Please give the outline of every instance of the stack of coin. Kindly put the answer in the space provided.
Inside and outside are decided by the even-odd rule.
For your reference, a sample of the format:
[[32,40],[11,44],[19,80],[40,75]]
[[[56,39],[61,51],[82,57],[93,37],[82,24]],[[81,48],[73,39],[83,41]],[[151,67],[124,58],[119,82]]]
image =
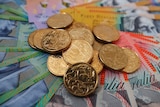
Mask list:
[[[30,34],[28,38],[28,42],[31,47],[51,54],[48,58],[47,63],[48,70],[53,74],[57,76],[63,76],[65,86],[70,93],[77,96],[86,96],[93,92],[96,89],[98,80],[98,75],[102,70],[104,65],[109,68],[116,70],[123,70],[124,72],[131,73],[135,71],[140,66],[140,62],[139,58],[134,52],[127,49],[122,48],[114,44],[110,43],[119,39],[119,33],[114,27],[105,25],[97,25],[91,30],[88,26],[83,23],[79,22],[74,22],[73,18],[69,14],[65,13],[60,13],[52,16],[48,18],[47,23],[50,28],[36,30]],[[136,61],[133,67],[131,65]]]

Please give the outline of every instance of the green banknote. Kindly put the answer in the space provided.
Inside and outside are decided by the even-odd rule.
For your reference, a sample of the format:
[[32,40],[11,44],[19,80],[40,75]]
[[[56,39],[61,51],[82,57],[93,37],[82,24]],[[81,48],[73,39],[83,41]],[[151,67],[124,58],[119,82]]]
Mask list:
[[18,20],[16,21],[28,21],[28,17],[26,12],[19,6],[17,4],[13,2],[5,2],[7,3],[0,4],[0,16],[9,16],[5,18],[2,19],[7,19],[8,21],[8,19],[12,20],[17,20],[16,19],[13,18],[16,17],[14,18],[18,17],[25,20]]
[[43,79],[47,76],[50,75],[50,72],[48,71],[46,62],[48,57],[48,54],[42,54],[44,55],[40,55],[37,57],[29,59],[30,60],[20,62],[20,68],[26,66],[30,66],[30,69],[28,69],[25,71],[20,73],[18,79],[19,77],[18,86],[11,90],[5,93],[0,96],[0,104],[1,104],[5,102],[11,98],[27,88]]
[[4,52],[0,52],[1,57],[0,55],[1,62],[0,63],[0,67],[5,67],[5,66],[13,64],[19,62],[24,61],[29,59],[40,55],[44,53],[42,53],[37,51],[33,52],[6,52],[8,53]]
[[[15,22],[8,20],[6,20],[4,25],[0,25],[0,27],[2,30],[3,35],[0,36],[0,51],[3,52],[9,52],[26,51],[31,51],[35,50],[31,48],[28,43],[28,38],[29,34],[35,30],[36,28],[34,24],[31,24],[23,22],[24,23],[20,22]],[[5,30],[8,29],[7,31]]]
[[46,84],[47,84],[47,86],[49,90],[49,91],[46,95],[42,97],[38,103],[37,102],[36,107],[44,107],[54,95],[63,82],[62,78],[60,77],[54,77],[55,78],[53,79],[49,79],[52,78],[53,78],[53,74],[52,76],[51,74],[50,78],[47,78],[44,79]]

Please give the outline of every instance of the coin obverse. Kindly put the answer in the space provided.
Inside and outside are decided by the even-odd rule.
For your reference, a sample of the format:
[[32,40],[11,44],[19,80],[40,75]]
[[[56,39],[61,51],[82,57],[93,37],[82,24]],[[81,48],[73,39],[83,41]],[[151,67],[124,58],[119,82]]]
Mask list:
[[38,32],[34,35],[33,42],[35,47],[41,50],[43,50],[43,48],[41,42],[43,37],[45,36],[50,32],[54,30],[52,29],[46,28],[48,29],[41,29],[35,30]]
[[110,42],[118,40],[120,36],[118,30],[112,26],[110,26],[101,24],[99,25],[98,25],[94,27],[93,28],[93,32],[97,39],[98,39],[105,42]]
[[94,37],[91,31],[85,28],[73,28],[73,29],[69,31],[69,33],[71,36],[72,40],[76,40],[78,39],[81,40],[79,39],[85,40],[92,45],[94,41]]
[[106,44],[104,45],[103,45],[101,49],[99,51],[99,57],[102,62],[103,64],[104,62],[104,65],[114,70],[120,70],[124,68],[127,64],[128,62],[128,58],[126,54],[124,52],[122,48],[114,44]]
[[127,73],[132,73],[136,71],[140,66],[141,64],[140,59],[136,53],[132,50],[127,48],[123,48],[123,49],[125,53],[128,57],[128,61],[127,66],[122,70]]
[[72,94],[76,96],[86,96],[94,92],[97,86],[98,82],[98,76],[96,72],[93,67],[86,63],[77,63],[73,65],[69,67],[69,68],[63,78],[64,82],[64,85],[68,91]]
[[59,28],[64,28],[70,25],[71,25],[72,21],[73,23],[73,18],[71,17],[72,16],[66,13],[60,13],[58,14],[54,14],[53,16],[49,17],[47,21],[47,25],[52,28],[56,28],[54,29]]
[[86,63],[90,62],[93,56],[93,49],[91,45],[86,41],[84,40],[72,40],[72,42],[70,46],[66,51],[62,52],[62,55],[65,61],[70,64],[73,64],[81,62],[85,62]]
[[66,63],[61,55],[50,55],[48,58],[47,62],[47,66],[50,72],[55,75],[58,76],[63,76],[69,67],[70,66]]
[[69,34],[66,30],[60,29],[55,29],[54,31],[49,33],[45,36],[43,38],[41,44],[42,42],[42,46],[44,50],[50,53],[54,53],[53,54],[58,52],[62,52],[60,51],[64,50],[69,47],[69,46],[71,42],[71,38]]

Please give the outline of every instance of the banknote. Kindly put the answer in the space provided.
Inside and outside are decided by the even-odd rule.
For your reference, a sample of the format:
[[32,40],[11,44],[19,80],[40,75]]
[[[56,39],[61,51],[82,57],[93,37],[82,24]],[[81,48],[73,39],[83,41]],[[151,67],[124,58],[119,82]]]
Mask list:
[[44,107],[54,95],[63,82],[61,77],[58,77],[51,75],[49,77],[44,79],[45,83],[46,82],[48,89],[48,93],[46,93],[46,95],[42,97],[36,105],[36,107],[43,106]]
[[[10,99],[0,106],[4,107],[2,106],[6,107],[4,106],[9,106],[13,105],[11,106],[21,107],[26,105],[29,106],[35,106],[36,104],[40,99],[41,102],[41,98],[45,97],[47,93],[51,91],[51,86],[53,87],[54,84],[54,87],[58,87],[60,85],[56,84],[58,86],[55,86],[55,83],[59,81],[58,80],[59,78],[54,76],[54,75],[51,74],[47,76],[42,80],[29,87],[15,96]],[[38,91],[38,96],[37,94]],[[43,103],[45,103],[44,101]],[[40,106],[42,106],[41,104]]]
[[57,91],[55,94],[46,105],[45,107],[51,107],[56,106],[56,107],[60,106],[67,107],[97,107],[96,104],[96,95],[97,97],[96,93],[93,94],[86,97],[77,97],[69,93],[66,89],[64,85],[61,85],[61,86]]
[[32,51],[34,52],[0,52],[1,57],[0,55],[1,62],[0,63],[0,67],[4,67],[9,65],[12,64],[27,60],[34,57],[41,55],[43,53],[36,51]]
[[132,101],[134,100],[131,93],[129,93],[128,89],[126,89],[125,83],[123,75],[123,72],[119,71],[118,72],[116,71],[110,70],[105,68],[104,71],[105,74],[104,85],[101,85],[99,86],[100,88],[97,94],[96,107],[118,107],[116,106],[121,107],[132,107],[130,106],[136,107],[136,103]]
[[2,34],[0,37],[0,48],[1,46],[0,50],[1,52],[4,51],[4,52],[7,51],[25,51],[34,50],[29,46],[28,42],[28,38],[29,34],[35,30],[36,28],[34,24],[24,23],[26,22],[21,23],[23,22],[17,22],[19,21],[15,22],[10,20],[1,20],[0,21],[3,21],[4,24],[0,25],[1,26],[1,30]]
[[[1,79],[2,83],[4,83],[3,87],[0,88],[4,90],[4,91],[2,95],[0,97],[1,101],[0,104],[4,103],[6,101],[19,93],[30,86],[38,82],[47,76],[50,75],[50,72],[48,71],[46,63],[48,56],[46,53],[35,58],[29,59],[30,60],[20,62],[19,66],[16,67],[18,68],[11,68],[14,70],[8,71],[9,68],[4,70],[7,72],[15,71],[6,76]],[[21,70],[21,68],[26,67],[26,66],[30,68],[23,70],[23,72],[17,72]],[[9,91],[8,88],[8,87],[13,86],[9,89],[13,89]],[[10,82],[11,81],[13,82]]]
[[123,15],[123,14],[115,12],[115,9],[108,8],[100,9],[95,7],[93,8],[86,7],[86,5],[82,6],[84,5],[80,6],[77,6],[69,8],[63,9],[61,9],[61,12],[65,12],[70,14],[74,19],[75,21],[84,23],[91,27],[91,28],[96,25],[101,23],[103,24],[112,25],[119,28],[120,27],[119,24],[121,24],[121,18]]
[[160,83],[159,81],[155,81],[155,82],[149,84],[142,87],[137,87],[133,89],[134,95],[138,106],[141,107],[159,107],[160,105],[160,99],[159,101],[160,95]]
[[1,0],[0,11],[0,18],[3,19],[9,20],[24,21],[28,21],[28,17],[26,12],[14,1],[4,1],[6,2],[2,1]]
[[64,7],[61,2],[61,1],[46,0],[42,1],[44,0],[37,0],[33,2],[28,0],[27,0],[27,4],[26,7],[29,18],[29,22],[34,22],[36,24],[37,28],[46,28],[48,27],[46,23],[46,21],[50,16],[55,14],[58,13],[61,8],[65,8]]

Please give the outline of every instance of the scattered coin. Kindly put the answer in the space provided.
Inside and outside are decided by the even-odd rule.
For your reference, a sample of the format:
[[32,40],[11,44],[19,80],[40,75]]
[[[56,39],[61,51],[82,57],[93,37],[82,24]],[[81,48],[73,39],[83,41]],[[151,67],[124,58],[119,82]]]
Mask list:
[[29,45],[33,48],[36,49],[36,47],[34,45],[34,40],[33,42],[34,36],[37,32],[36,30],[34,31],[29,35],[28,40]]
[[55,75],[58,76],[63,76],[66,72],[69,67],[70,66],[66,63],[61,55],[50,55],[48,58],[47,62],[47,66],[50,72]]
[[95,39],[93,43],[93,48],[94,50],[98,50],[99,52],[100,48],[105,44],[99,42]]
[[69,67],[69,68],[65,74],[63,78],[64,82],[64,85],[68,91],[72,94],[76,96],[86,96],[94,92],[97,86],[98,82],[98,76],[96,72],[92,66],[86,63],[77,63],[73,65]]
[[91,65],[96,71],[98,75],[102,70],[103,68],[103,65],[98,56],[98,51],[96,50],[93,51],[93,56],[91,64]]
[[91,31],[91,28],[85,24],[80,22],[73,21],[73,23],[67,28],[65,28],[69,31],[75,28],[85,28]]
[[72,39],[74,40],[78,40],[77,39],[79,40],[81,39],[85,40],[92,45],[94,41],[94,37],[91,31],[85,28],[74,28],[70,30],[69,33],[70,34]]
[[54,30],[52,29],[46,28],[48,29],[43,29],[35,30],[38,32],[34,35],[33,42],[35,47],[41,50],[43,50],[43,48],[41,42],[43,37],[45,36],[50,32]]
[[93,56],[93,49],[92,47],[87,41],[83,40],[72,40],[72,42],[70,46],[67,50],[62,53],[62,57],[63,56],[65,61],[70,64],[74,64],[76,63],[83,62],[87,63],[87,62],[91,61],[91,60]]
[[98,25],[94,27],[93,28],[93,32],[97,39],[98,39],[105,42],[110,42],[118,40],[120,36],[118,31],[115,27],[107,25],[101,24]]
[[104,45],[103,45],[101,49],[99,51],[99,57],[102,62],[108,67],[114,70],[120,70],[124,68],[126,66],[128,62],[128,58],[126,54],[124,52],[122,48],[114,44],[106,44]]
[[123,49],[125,53],[128,57],[128,61],[127,66],[122,70],[127,73],[132,73],[136,71],[140,66],[141,64],[140,59],[136,53],[132,50],[127,48],[123,48]]
[[71,17],[72,16],[66,13],[58,13],[60,14],[56,14],[48,18],[47,23],[48,26],[52,28],[64,28],[70,25],[71,25],[72,21],[73,23],[73,18]]
[[43,38],[41,43],[44,50],[50,53],[54,53],[52,54],[59,52],[68,48],[71,42],[71,38],[69,34],[66,30],[60,29],[55,29],[55,30],[49,33],[45,36]]

